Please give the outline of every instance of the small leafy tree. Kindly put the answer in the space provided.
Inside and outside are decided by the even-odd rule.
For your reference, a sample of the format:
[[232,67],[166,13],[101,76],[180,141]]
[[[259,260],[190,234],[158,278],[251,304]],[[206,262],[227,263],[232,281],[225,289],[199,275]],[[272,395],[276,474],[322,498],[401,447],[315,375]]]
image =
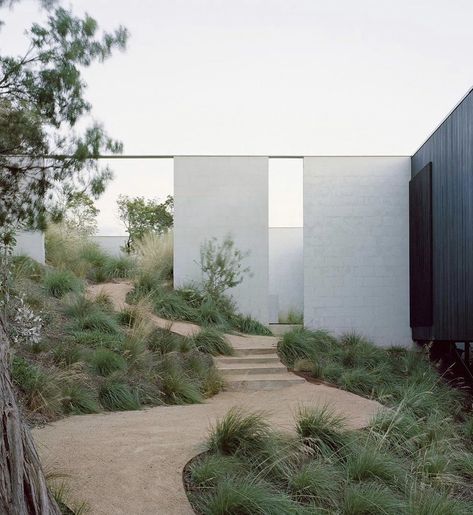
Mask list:
[[95,234],[97,230],[97,216],[100,211],[95,205],[91,196],[83,192],[75,192],[70,195],[65,204],[64,223],[67,229],[80,236],[89,236]]
[[228,234],[221,243],[214,237],[206,241],[201,245],[200,252],[200,259],[199,263],[203,277],[203,289],[207,294],[216,299],[220,298],[226,290],[233,288],[240,284],[244,280],[244,276],[250,273],[249,267],[243,267],[243,261],[249,254],[249,250],[245,253],[236,248],[233,239]]
[[129,253],[133,250],[135,242],[139,241],[145,234],[150,233],[160,235],[168,231],[173,225],[173,220],[174,200],[172,196],[168,195],[165,201],[160,203],[156,200],[139,197],[131,198],[124,195],[120,195],[117,202],[118,206],[119,217],[125,227],[128,234],[128,238],[124,249]]

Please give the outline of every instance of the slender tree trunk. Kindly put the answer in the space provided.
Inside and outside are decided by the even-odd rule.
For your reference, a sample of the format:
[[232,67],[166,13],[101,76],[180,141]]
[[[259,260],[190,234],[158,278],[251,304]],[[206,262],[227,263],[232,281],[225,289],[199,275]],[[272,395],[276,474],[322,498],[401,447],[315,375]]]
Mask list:
[[9,368],[9,341],[3,318],[0,314],[0,463],[0,513],[7,515],[60,515],[61,511],[49,492],[46,483],[45,476],[28,427],[22,422],[11,379]]

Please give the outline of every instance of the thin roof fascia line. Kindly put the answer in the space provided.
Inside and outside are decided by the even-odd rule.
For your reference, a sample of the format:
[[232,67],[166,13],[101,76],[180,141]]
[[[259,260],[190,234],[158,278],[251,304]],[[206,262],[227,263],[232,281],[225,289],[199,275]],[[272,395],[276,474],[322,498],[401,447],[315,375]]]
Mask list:
[[448,119],[458,108],[463,102],[473,91],[473,85],[463,96],[460,101],[455,104],[455,105],[450,111],[434,129],[430,134],[418,148],[413,153],[411,157],[415,155],[434,135]]
[[104,155],[99,156],[98,159],[164,159],[183,158],[206,157],[226,158],[229,157],[258,157],[272,159],[299,159],[319,157],[341,158],[360,157],[389,157],[410,158],[412,155],[382,154],[361,154],[339,155],[333,154],[321,155],[283,155],[251,154],[188,154],[182,155],[110,155],[112,156]]
[[[372,158],[379,157],[408,158],[412,157],[411,155],[389,154],[344,154],[338,155],[334,154],[304,155],[281,155],[239,154],[191,154],[172,155],[148,154],[137,155],[131,154],[122,154],[120,155],[102,155],[90,159],[172,159],[177,158],[214,157],[218,158],[239,157],[256,157],[272,159],[293,159],[316,158],[320,157],[327,158],[341,158],[368,157]],[[35,157],[41,159],[56,159],[73,157],[70,155],[57,155],[40,155]],[[13,154],[8,157],[26,157],[33,158],[33,156],[22,154]]]

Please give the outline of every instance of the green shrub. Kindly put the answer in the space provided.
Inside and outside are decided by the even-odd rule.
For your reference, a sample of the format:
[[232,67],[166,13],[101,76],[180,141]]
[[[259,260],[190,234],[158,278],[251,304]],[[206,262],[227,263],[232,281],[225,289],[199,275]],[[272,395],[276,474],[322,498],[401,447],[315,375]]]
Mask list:
[[99,390],[99,401],[106,410],[113,411],[117,411],[136,410],[140,408],[139,398],[130,388],[126,383],[121,382],[117,379],[110,379],[102,384]]
[[52,296],[59,298],[70,292],[79,293],[83,288],[83,282],[71,272],[67,270],[51,270],[46,273],[43,280],[43,284],[47,293]]
[[264,417],[263,413],[259,412],[247,413],[242,408],[234,407],[228,411],[223,418],[218,420],[210,433],[208,440],[208,446],[210,450],[227,455],[231,455],[237,453],[250,454],[260,449],[266,440],[270,427]]
[[97,348],[89,357],[89,362],[94,372],[102,376],[108,376],[114,372],[124,370],[126,367],[126,362],[123,357],[108,349],[104,348]]
[[348,435],[346,431],[343,417],[337,415],[326,406],[321,407],[301,407],[298,412],[296,418],[296,430],[305,443],[314,449],[318,449],[323,452],[328,450],[337,452],[348,444]]
[[202,328],[197,334],[192,337],[192,342],[199,351],[210,354],[213,356],[221,355],[225,355],[229,356],[233,354],[233,348],[221,332],[213,328]]

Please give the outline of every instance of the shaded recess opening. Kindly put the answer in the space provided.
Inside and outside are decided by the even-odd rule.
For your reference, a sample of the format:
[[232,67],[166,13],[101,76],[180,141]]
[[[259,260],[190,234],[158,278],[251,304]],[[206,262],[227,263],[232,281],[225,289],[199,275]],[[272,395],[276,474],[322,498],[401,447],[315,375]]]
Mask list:
[[283,159],[273,158],[269,160],[268,197],[269,245],[269,310],[271,323],[289,323],[302,322],[303,310],[303,160],[298,158],[287,158]]

